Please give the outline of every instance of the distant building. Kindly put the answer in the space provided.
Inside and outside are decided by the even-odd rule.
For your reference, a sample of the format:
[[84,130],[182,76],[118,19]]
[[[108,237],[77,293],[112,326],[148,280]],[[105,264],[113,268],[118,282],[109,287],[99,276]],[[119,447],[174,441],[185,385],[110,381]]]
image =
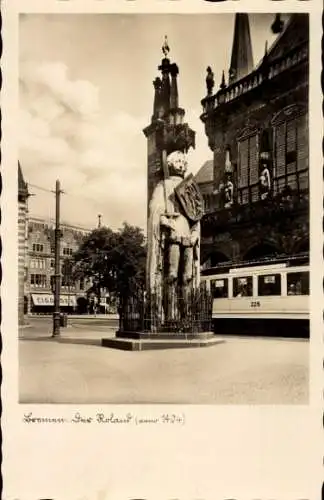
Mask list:
[[[54,259],[55,255],[54,240],[55,222],[35,217],[30,217],[28,223],[28,247],[26,267],[27,273],[25,285],[25,300],[28,305],[28,311],[34,313],[48,313],[53,311],[54,305],[54,297],[53,293],[55,276],[55,268]],[[80,227],[66,224],[61,224],[61,254],[60,258],[61,262],[61,299],[60,306],[63,311],[71,312],[86,306],[87,290],[91,284],[83,280],[75,282],[72,278],[71,273],[71,259],[73,255],[79,247],[83,239],[91,230]]]
[[29,196],[27,184],[24,179],[19,161],[18,163],[18,321],[20,325],[24,324],[24,312],[26,312],[26,305],[24,299],[24,289],[26,276],[27,272],[26,268],[27,246],[27,234],[28,212],[28,196]]
[[201,116],[210,148],[213,153],[213,176],[208,161],[197,176],[207,204],[206,213],[202,221],[202,265],[207,266],[216,266],[226,262],[235,264],[250,261],[266,261],[271,258],[307,256],[309,251],[309,212],[308,89],[309,39],[309,22],[307,14],[292,14],[285,23],[277,14],[271,29],[278,35],[271,48],[265,47],[264,57],[257,65],[253,63],[248,14],[236,14],[232,52],[228,80],[222,75],[219,88],[214,92],[214,76],[210,67],[207,71],[207,95],[202,100],[203,112]]

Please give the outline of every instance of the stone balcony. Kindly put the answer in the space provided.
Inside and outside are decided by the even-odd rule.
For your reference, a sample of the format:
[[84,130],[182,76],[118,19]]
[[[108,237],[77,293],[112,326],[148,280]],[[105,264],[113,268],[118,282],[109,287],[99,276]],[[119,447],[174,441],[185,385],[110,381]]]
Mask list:
[[272,61],[268,61],[267,56],[264,57],[261,63],[257,66],[255,70],[245,77],[234,83],[224,88],[219,90],[216,94],[205,97],[201,102],[203,109],[203,114],[200,116],[203,121],[206,116],[214,111],[223,104],[228,103],[249,92],[257,88],[265,82],[273,79],[284,72],[299,64],[308,60],[308,45],[304,43],[285,53],[285,55]]
[[296,214],[308,211],[309,207],[309,196],[308,192],[301,192],[297,193],[292,191],[288,196],[282,193],[267,199],[244,205],[235,204],[230,208],[209,207],[203,218],[203,226],[206,234],[211,230],[225,229],[232,225],[244,225],[259,221],[266,222],[270,222],[281,218],[289,214]]

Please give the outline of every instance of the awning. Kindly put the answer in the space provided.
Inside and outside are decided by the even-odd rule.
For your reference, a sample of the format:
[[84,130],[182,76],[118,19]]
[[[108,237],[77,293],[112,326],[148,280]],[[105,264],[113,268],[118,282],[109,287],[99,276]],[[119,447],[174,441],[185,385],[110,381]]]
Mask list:
[[[54,295],[52,294],[32,294],[32,298],[34,306],[53,306],[54,308]],[[60,298],[60,307],[69,306],[76,306],[77,304],[76,300],[76,296],[72,295],[61,295]]]

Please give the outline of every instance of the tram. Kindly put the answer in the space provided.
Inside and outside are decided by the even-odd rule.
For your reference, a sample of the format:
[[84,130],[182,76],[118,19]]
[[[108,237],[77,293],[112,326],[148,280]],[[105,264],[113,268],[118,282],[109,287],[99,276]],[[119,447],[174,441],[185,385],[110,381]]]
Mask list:
[[249,334],[263,334],[277,336],[305,337],[309,336],[309,265],[288,262],[223,269],[210,268],[202,271],[202,278],[206,283],[206,287],[213,295],[213,320],[216,333]]

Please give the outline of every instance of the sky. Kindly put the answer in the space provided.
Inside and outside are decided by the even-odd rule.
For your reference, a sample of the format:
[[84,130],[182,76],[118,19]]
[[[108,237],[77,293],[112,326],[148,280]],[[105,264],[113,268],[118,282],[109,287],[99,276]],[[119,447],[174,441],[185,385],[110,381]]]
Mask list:
[[[29,199],[29,211],[31,216],[54,218],[55,210],[54,195],[41,189],[54,190],[56,178],[60,180],[63,192],[61,206],[62,221],[90,228],[97,226],[98,214],[102,215],[102,223],[115,229],[121,227],[124,221],[144,228],[146,224],[146,199],[147,145],[143,130],[150,122],[153,108],[153,79],[160,74],[157,68],[163,56],[161,49],[166,34],[170,48],[169,58],[179,66],[179,105],[186,110],[186,121],[196,132],[196,149],[188,154],[189,172],[196,173],[204,162],[212,158],[202,123],[199,118],[202,111],[200,101],[206,95],[205,78],[207,65],[214,70],[216,90],[221,80],[222,69],[228,75],[233,36],[234,18],[233,14],[141,14],[135,15],[113,14],[23,14],[20,18],[19,49],[20,107],[19,156],[24,176],[32,195]],[[250,20],[254,64],[262,58],[266,40],[271,44],[274,39],[270,29],[274,14],[252,14]]]

